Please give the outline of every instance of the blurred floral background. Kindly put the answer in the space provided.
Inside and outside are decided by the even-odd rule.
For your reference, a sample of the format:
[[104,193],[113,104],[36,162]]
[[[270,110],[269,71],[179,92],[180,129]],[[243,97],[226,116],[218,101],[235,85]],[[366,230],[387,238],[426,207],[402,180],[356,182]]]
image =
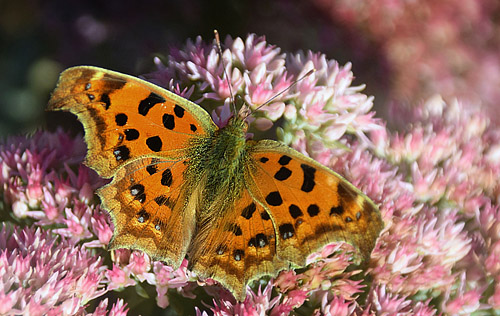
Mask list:
[[[500,138],[498,102],[500,95],[500,3],[495,0],[392,1],[321,0],[307,1],[222,1],[215,4],[205,1],[58,1],[0,0],[0,134],[4,136],[0,148],[2,208],[0,238],[0,314],[108,315],[190,314],[207,315],[278,315],[292,312],[301,315],[500,315],[500,173]],[[234,88],[250,105],[255,107],[313,67],[318,70],[255,115],[252,132],[272,128],[266,137],[278,139],[343,174],[379,205],[386,226],[373,253],[368,269],[361,271],[350,262],[347,245],[332,246],[313,256],[307,269],[281,273],[276,279],[255,284],[245,303],[238,303],[210,281],[200,281],[183,266],[176,271],[137,252],[119,251],[112,256],[104,249],[111,236],[110,223],[92,192],[104,182],[82,163],[86,148],[77,119],[68,113],[46,113],[44,109],[61,70],[73,65],[94,65],[146,78],[201,103],[211,111],[216,122],[223,122],[229,113],[221,106],[227,98],[218,57],[212,45],[214,28],[221,34]]]

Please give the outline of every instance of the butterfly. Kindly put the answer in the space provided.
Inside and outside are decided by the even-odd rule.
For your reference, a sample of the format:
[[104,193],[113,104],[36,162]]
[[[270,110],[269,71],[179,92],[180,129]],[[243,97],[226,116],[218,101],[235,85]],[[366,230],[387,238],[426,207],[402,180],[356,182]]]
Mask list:
[[246,111],[242,110],[232,116],[226,126],[219,128],[202,107],[167,90],[135,77],[96,67],[80,66],[67,69],[61,75],[49,102],[48,109],[71,111],[83,123],[88,151],[85,163],[105,178],[112,178],[111,182],[97,191],[103,207],[109,214],[114,225],[114,233],[108,249],[130,248],[143,251],[152,257],[177,268],[186,256],[189,261],[188,268],[203,278],[212,278],[229,290],[240,301],[244,300],[248,283],[265,275],[275,276],[280,270],[304,266],[308,255],[333,242],[346,242],[352,244],[363,258],[368,258],[383,225],[378,208],[367,196],[335,172],[282,143],[272,140],[247,140]]

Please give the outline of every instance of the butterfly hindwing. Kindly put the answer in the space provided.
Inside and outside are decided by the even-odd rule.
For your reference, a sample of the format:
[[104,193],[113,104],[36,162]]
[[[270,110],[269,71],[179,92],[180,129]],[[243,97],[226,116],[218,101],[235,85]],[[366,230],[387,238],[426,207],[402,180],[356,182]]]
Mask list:
[[188,197],[182,195],[185,191],[183,185],[185,181],[183,176],[186,166],[180,161],[169,161],[159,158],[140,158],[126,165],[118,170],[111,183],[99,189],[98,193],[102,200],[103,208],[107,210],[111,217],[115,227],[113,238],[109,245],[110,249],[125,248],[143,250],[154,258],[167,262],[172,265],[178,267],[184,258],[195,227],[195,208],[184,203]]
[[54,91],[48,107],[51,110],[68,110],[77,115],[85,128],[85,137],[89,150],[86,163],[104,177],[109,178],[119,167],[144,155],[152,155],[160,153],[164,156],[177,156],[186,146],[191,135],[201,135],[216,129],[215,125],[206,111],[195,104],[173,93],[138,78],[95,67],[81,66],[67,69],[61,74],[57,87]]
[[198,232],[193,241],[193,246],[189,253],[190,267],[194,272],[203,277],[209,277],[218,281],[231,291],[238,300],[243,301],[245,297],[246,285],[249,281],[260,278],[265,275],[274,275],[278,271],[288,268],[288,264],[276,257],[276,238],[273,224],[266,210],[250,196],[249,192],[245,188],[233,206],[221,211],[225,216],[218,218],[213,218],[213,222],[203,228],[203,230]]
[[381,218],[377,208],[370,199],[339,175],[318,163],[283,144],[270,140],[265,140],[254,143],[250,148],[256,165],[252,172],[252,177],[255,184],[251,189],[252,195],[267,206],[274,224],[277,236],[277,254],[280,259],[292,262],[299,266],[303,266],[308,255],[321,249],[324,245],[334,242],[343,241],[351,244],[360,251],[363,258],[368,258],[377,237],[383,226]]

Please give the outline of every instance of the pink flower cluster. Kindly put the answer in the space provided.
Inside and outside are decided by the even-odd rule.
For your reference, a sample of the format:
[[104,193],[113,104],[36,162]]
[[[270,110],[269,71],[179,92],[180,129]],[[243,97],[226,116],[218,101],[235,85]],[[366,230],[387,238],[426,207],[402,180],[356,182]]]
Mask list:
[[[232,39],[228,37],[224,44],[225,49],[221,58],[213,44],[206,44],[198,37],[195,42],[189,41],[182,50],[174,50],[165,66],[160,59],[155,59],[159,71],[145,75],[148,80],[182,94],[210,109],[217,107],[213,112],[214,121],[222,127],[232,114],[229,105],[231,100],[230,89],[238,100],[240,96],[253,110],[275,96],[277,97],[253,114],[253,126],[260,130],[267,130],[280,118],[285,118],[285,124],[278,130],[278,137],[287,144],[291,144],[305,154],[324,153],[325,157],[315,157],[321,162],[327,162],[331,154],[325,154],[324,147],[338,147],[339,140],[345,133],[355,135],[365,143],[369,143],[365,133],[383,128],[371,112],[372,98],[359,92],[364,86],[354,87],[350,86],[354,77],[350,69],[351,65],[340,66],[336,61],[326,59],[325,55],[310,52],[286,55],[278,48],[267,44],[264,39],[251,34],[244,41],[240,38]],[[313,73],[297,83],[284,93],[280,94],[294,82],[314,68]],[[191,86],[190,90],[181,90],[179,86]],[[227,85],[231,82],[231,90]],[[230,79],[225,79],[225,73]]]
[[[231,90],[237,101],[240,97],[254,110],[273,96],[279,96],[252,114],[251,128],[255,132],[265,130],[279,120],[277,138],[342,174],[369,196],[379,205],[386,226],[365,269],[352,265],[350,245],[332,244],[308,257],[308,266],[302,269],[283,271],[275,279],[263,279],[249,287],[244,302],[236,302],[230,293],[214,284],[213,280],[200,280],[188,270],[186,259],[177,271],[136,251],[120,250],[110,253],[105,248],[111,237],[112,228],[108,217],[93,196],[93,191],[104,183],[92,171],[82,165],[85,146],[80,137],[73,139],[61,131],[54,133],[39,132],[29,138],[12,137],[0,145],[0,187],[6,207],[2,221],[11,221],[0,230],[0,278],[0,313],[17,314],[27,308],[44,313],[86,314],[94,306],[94,315],[118,315],[127,313],[125,302],[134,307],[155,290],[157,306],[204,315],[285,315],[291,313],[315,315],[466,315],[476,312],[491,313],[500,307],[500,231],[499,190],[495,180],[499,178],[500,131],[490,122],[488,115],[468,103],[446,102],[436,97],[407,108],[399,105],[393,112],[394,120],[403,121],[407,129],[397,132],[390,131],[372,110],[372,98],[361,93],[363,86],[351,87],[353,76],[349,64],[342,66],[320,54],[312,53],[285,54],[259,37],[250,34],[246,39],[225,39],[222,58],[214,46],[199,39],[173,51],[165,64],[156,58],[158,70],[144,77],[194,100],[213,112],[214,120],[222,127],[231,115]],[[109,293],[123,293],[125,288],[135,288],[138,295],[119,300],[107,311]],[[316,70],[284,92],[287,87],[312,69]],[[178,303],[180,297],[192,305]]]
[[59,241],[55,234],[41,229],[27,229],[13,228],[9,224],[0,226],[0,273],[1,277],[0,286],[0,311],[1,315],[10,314],[43,315],[73,315],[79,313],[88,301],[103,294],[102,281],[102,264],[100,259],[93,256],[81,246],[72,245],[69,240]]
[[[96,310],[88,315],[125,315],[128,310],[123,300],[118,300],[107,312],[108,300],[105,296],[110,291],[136,285],[144,281],[156,288],[158,305],[168,306],[167,289],[181,287],[187,284],[186,265],[175,271],[159,262],[151,266],[149,257],[141,253],[126,251],[117,251],[110,267],[102,263],[110,260],[110,253],[104,249],[112,237],[112,229],[108,215],[95,203],[94,190],[106,183],[91,170],[82,164],[86,149],[82,137],[73,138],[59,129],[56,133],[38,132],[30,137],[11,137],[0,145],[0,187],[3,202],[11,211],[2,215],[2,222],[8,220],[14,224],[4,223],[0,232],[0,295],[0,314],[12,315],[23,313],[31,315],[84,315],[93,305]],[[101,301],[95,304],[91,300],[100,297]]]

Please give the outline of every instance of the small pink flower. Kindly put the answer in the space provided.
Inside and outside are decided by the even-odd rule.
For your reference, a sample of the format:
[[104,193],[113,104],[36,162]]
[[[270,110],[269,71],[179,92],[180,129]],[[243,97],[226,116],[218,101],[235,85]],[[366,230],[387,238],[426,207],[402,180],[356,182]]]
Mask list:
[[500,282],[497,281],[496,285],[495,286],[494,293],[488,300],[488,304],[490,304],[493,309],[500,309]]
[[108,290],[119,289],[134,285],[137,283],[129,277],[131,276],[129,274],[122,269],[120,269],[117,265],[113,264],[113,268],[111,270],[107,270],[106,273],[106,277],[108,281]]
[[380,315],[396,315],[396,314],[408,312],[411,301],[405,297],[398,296],[386,291],[386,286],[381,286],[375,288],[370,294],[369,300],[372,305],[372,309],[373,309]]
[[299,289],[294,289],[296,290],[292,290],[287,293],[283,300],[283,304],[288,305],[292,307],[297,307],[302,305],[308,297],[307,292],[307,291]]
[[128,308],[126,308],[126,304],[122,299],[118,299],[116,303],[112,305],[111,310],[110,308],[109,313],[106,309],[108,305],[108,298],[103,299],[105,300],[101,300],[99,304],[93,313],[87,314],[90,316],[126,316],[128,311]]
[[274,285],[278,287],[281,292],[286,292],[290,290],[295,288],[297,285],[298,276],[296,274],[294,270],[284,270],[286,271],[282,271],[274,281]]
[[90,220],[91,222],[91,229],[96,235],[98,239],[91,242],[84,244],[88,247],[104,247],[108,244],[112,237],[113,232],[109,223],[109,217],[100,208],[96,208],[94,211],[92,216]]
[[[153,267],[154,275],[155,279],[151,281],[156,285],[157,297],[157,305],[164,308],[168,306],[169,302],[167,294],[168,289],[172,288],[180,290],[183,286],[184,287],[188,285],[189,279],[186,273],[187,264],[187,260],[184,260],[180,267],[176,270],[173,270],[173,268],[164,264],[160,262],[153,262]],[[190,296],[189,292],[187,295]]]
[[451,315],[468,315],[478,310],[480,306],[479,300],[481,296],[480,292],[476,290],[471,290],[450,301],[446,304],[445,311]]
[[413,315],[418,316],[432,316],[436,315],[436,309],[433,309],[431,305],[430,304],[430,299],[425,302],[417,302],[413,307]]
[[128,271],[133,275],[141,282],[146,280],[150,284],[154,284],[155,275],[149,272],[151,268],[150,260],[149,256],[142,252],[138,251],[133,251],[130,256],[129,263],[124,269],[124,270]]
[[333,299],[328,300],[328,295],[325,293],[322,300],[321,307],[321,311],[322,315],[334,315],[343,316],[343,315],[347,316],[352,314],[356,306],[352,301],[347,301],[342,297],[338,296],[334,296]]
[[[14,305],[15,306],[23,291],[22,287],[15,290],[10,292],[11,293],[6,293],[0,292],[0,314],[14,313],[15,314],[20,313],[20,310],[18,310],[14,309]],[[3,289],[5,290],[3,291],[7,290],[9,289]]]

